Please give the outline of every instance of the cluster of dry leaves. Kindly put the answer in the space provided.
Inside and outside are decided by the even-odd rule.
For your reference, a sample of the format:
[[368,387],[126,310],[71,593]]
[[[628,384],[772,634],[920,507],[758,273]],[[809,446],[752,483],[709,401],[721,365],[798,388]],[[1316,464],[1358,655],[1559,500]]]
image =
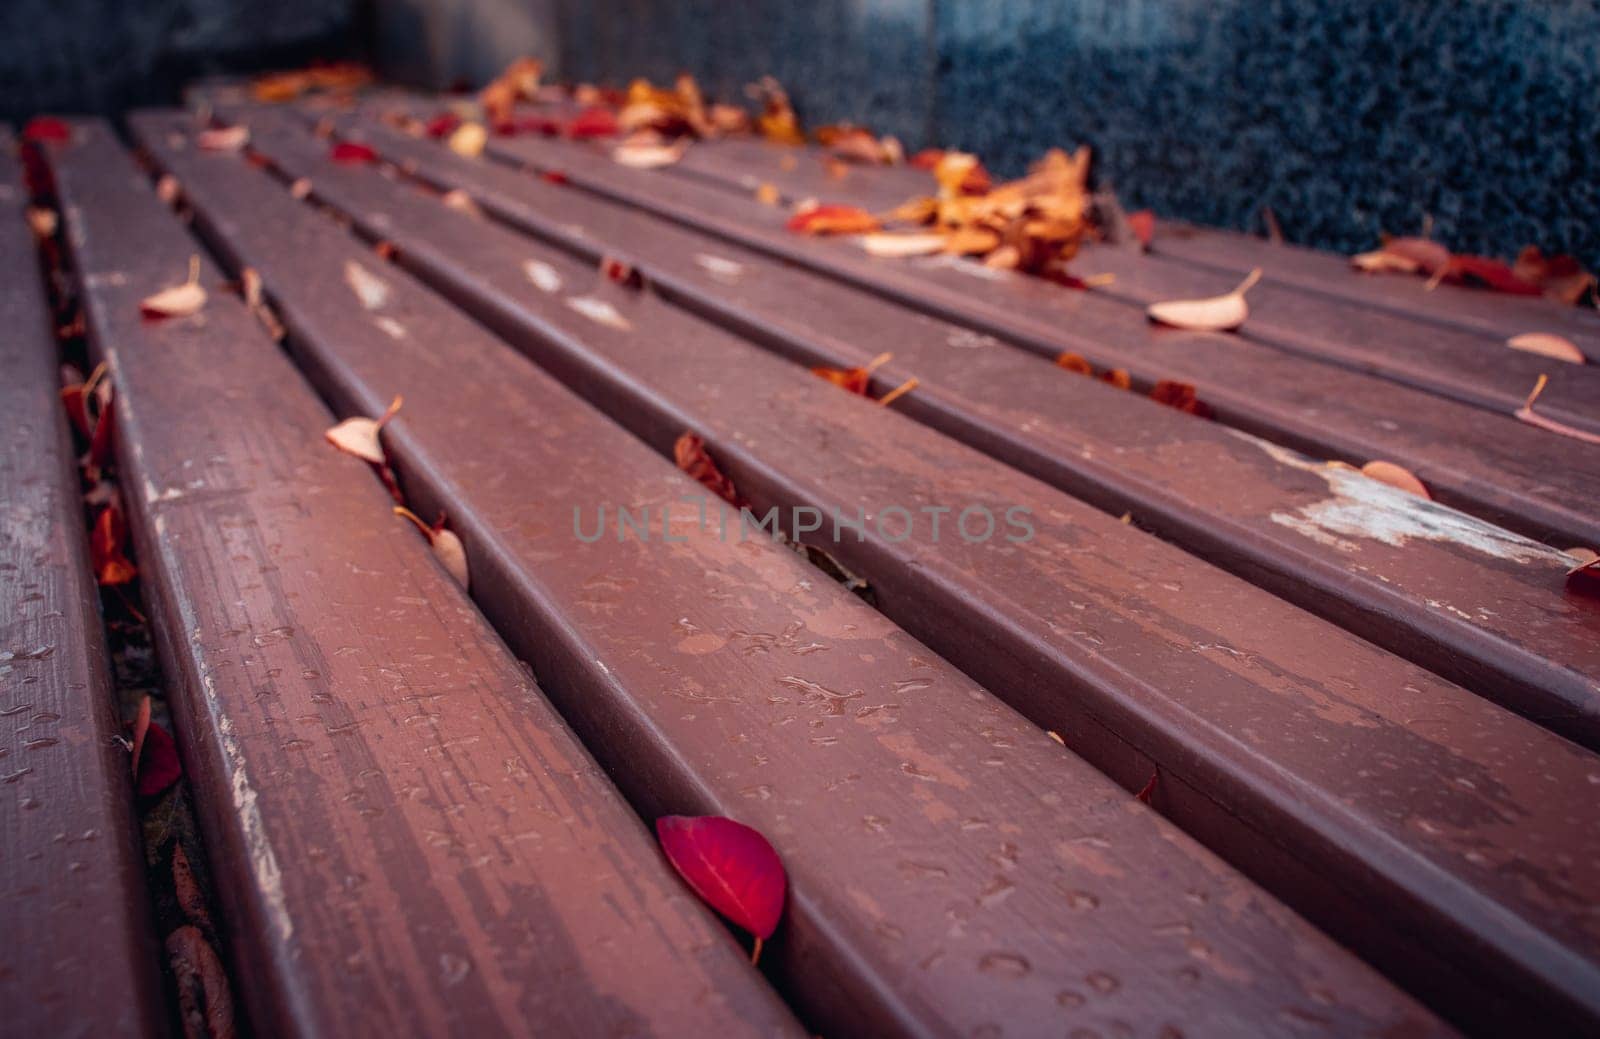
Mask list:
[[1361,272],[1413,274],[1429,278],[1430,287],[1442,283],[1470,285],[1521,296],[1541,296],[1570,305],[1596,300],[1596,278],[1569,255],[1546,257],[1537,246],[1528,245],[1511,264],[1494,258],[1455,253],[1425,235],[1420,237],[1385,237],[1378,249],[1353,256],[1350,264]]

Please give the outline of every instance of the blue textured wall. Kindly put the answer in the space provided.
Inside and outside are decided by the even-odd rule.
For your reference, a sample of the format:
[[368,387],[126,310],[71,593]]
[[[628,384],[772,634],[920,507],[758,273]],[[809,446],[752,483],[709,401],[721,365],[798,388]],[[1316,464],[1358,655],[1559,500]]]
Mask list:
[[1370,244],[1379,230],[1412,231],[1431,213],[1439,236],[1458,249],[1509,255],[1526,242],[1578,254],[1591,268],[1600,267],[1600,0],[826,0],[809,4],[766,0],[563,0],[557,5],[562,72],[576,79],[662,78],[686,68],[724,96],[765,71],[785,81],[808,124],[853,119],[917,145],[938,143],[975,149],[999,172],[1015,173],[1048,144],[1088,142],[1099,152],[1101,170],[1129,204],[1208,223],[1257,229],[1260,206],[1270,203],[1290,239],[1344,249]]
[[303,64],[314,58],[331,59],[360,53],[365,31],[358,17],[359,0],[0,0],[0,119],[16,122],[40,111],[112,113],[134,105],[176,102],[185,83],[201,75]]

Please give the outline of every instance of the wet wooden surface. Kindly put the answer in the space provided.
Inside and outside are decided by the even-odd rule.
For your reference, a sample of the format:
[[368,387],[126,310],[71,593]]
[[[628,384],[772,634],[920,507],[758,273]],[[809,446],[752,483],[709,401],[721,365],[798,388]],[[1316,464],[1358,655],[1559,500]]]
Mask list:
[[232,974],[257,1035],[521,1032],[534,1020],[542,1034],[798,1034],[798,1026],[731,939],[671,873],[647,831],[412,529],[389,514],[391,501],[363,462],[335,451],[321,437],[332,417],[208,262],[201,266],[210,301],[192,318],[144,321],[137,301],[184,278],[190,256],[201,252],[104,124],[75,123],[70,144],[49,146],[95,350],[110,365],[120,412],[119,456],[184,762],[194,791],[230,938]]
[[143,853],[134,819],[130,761],[113,693],[96,584],[88,557],[74,448],[60,399],[54,324],[41,277],[40,260],[23,213],[26,197],[13,139],[0,127],[0,329],[0,410],[7,440],[0,454],[0,898],[5,936],[0,948],[0,997],[8,1033],[23,1036],[161,1035],[165,1030],[158,953],[144,880]]
[[[787,212],[680,178],[621,167],[593,149],[571,142],[525,137],[491,139],[489,151],[507,161],[562,173],[570,182],[863,288],[1048,358],[1071,351],[1100,366],[1125,368],[1144,387],[1164,378],[1192,382],[1225,423],[1314,455],[1361,463],[1377,458],[1403,465],[1421,477],[1439,500],[1534,537],[1556,539],[1563,547],[1600,542],[1600,447],[1562,438],[1497,414],[1368,375],[1314,362],[1234,336],[1151,327],[1137,309],[1087,292],[1069,292],[1037,279],[945,258],[889,261],[866,256],[854,242],[805,238],[783,230]],[[1551,361],[1552,393],[1568,366]]]
[[[1427,1031],[1438,1025],[1258,889],[794,553],[760,536],[737,538],[738,519],[665,461],[480,327],[238,158],[195,153],[170,118],[136,119],[137,133],[183,185],[208,240],[234,264],[258,270],[303,370],[339,406],[365,410],[402,391],[407,408],[387,439],[409,494],[429,511],[446,506],[468,542],[477,601],[536,666],[544,686],[644,815],[684,810],[731,814],[761,828],[781,851],[793,883],[787,918],[763,961],[808,1023],[825,1034],[1117,1031],[1235,1034],[1259,1027],[1332,1032]],[[450,242],[413,232],[410,200],[488,247],[468,268],[452,267],[447,291],[463,297],[481,269],[506,273],[516,302],[573,345],[538,358],[601,407],[630,407],[658,450],[692,423],[721,438],[692,400],[675,410],[643,399],[644,381],[585,343],[600,326],[569,305],[573,298],[607,302],[678,343],[682,317],[666,309],[645,313],[584,265],[517,239],[511,252],[482,225],[367,169],[323,164],[328,146],[297,129],[257,126],[257,149],[312,181],[312,203],[357,203],[356,231],[397,242],[403,266],[432,278],[445,272]],[[657,536],[575,541],[575,510],[589,530],[601,505],[649,510]],[[561,284],[550,295],[530,282],[526,260],[544,262]],[[817,414],[846,420],[858,404],[831,390]],[[822,385],[801,372],[801,390]],[[750,427],[765,442],[774,426]]]
[[[1589,1015],[1596,942],[1589,874],[1577,865],[1595,857],[1588,808],[1563,793],[1587,785],[1596,760],[1586,752],[1185,555],[875,405],[840,391],[649,294],[595,283],[593,268],[449,209],[424,192],[388,183],[375,169],[329,163],[328,146],[282,115],[252,118],[258,148],[292,176],[309,176],[315,197],[345,212],[366,235],[394,243],[400,260],[662,451],[686,427],[704,432],[737,485],[759,505],[863,506],[908,505],[1029,503],[1040,520],[1037,539],[1005,550],[916,536],[897,543],[880,535],[826,545],[846,566],[870,580],[883,610],[1131,789],[1160,769],[1159,807],[1407,983],[1480,1021],[1527,1010],[1525,992],[1540,991],[1566,1005],[1539,1002],[1557,1014]],[[562,284],[603,299],[629,327],[613,328],[532,287],[525,266],[530,257],[551,266]]]
[[1004,349],[993,340],[728,242],[716,240],[635,209],[494,164],[467,160],[438,145],[365,120],[343,117],[333,123],[440,190],[465,189],[488,212],[585,260],[620,257],[637,266],[657,292],[795,361],[839,367],[866,366],[883,346],[894,355],[873,380],[879,396],[915,375],[921,385],[895,408],[1116,515],[1131,512],[1135,522],[1581,743],[1600,748],[1600,609],[1564,587],[1572,556],[1443,506],[1425,502],[1249,435],[1154,404],[1095,380],[1067,374],[1043,358]]

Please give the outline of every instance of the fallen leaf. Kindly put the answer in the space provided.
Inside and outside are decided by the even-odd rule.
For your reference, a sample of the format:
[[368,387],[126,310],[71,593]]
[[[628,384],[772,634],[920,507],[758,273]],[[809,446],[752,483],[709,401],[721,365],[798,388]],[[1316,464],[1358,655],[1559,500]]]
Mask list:
[[805,138],[787,94],[773,76],[765,76],[753,87],[763,105],[762,112],[757,116],[756,127],[761,136],[776,143],[803,147]]
[[165,947],[172,972],[185,1039],[234,1039],[235,1032],[233,1001],[226,974],[219,957],[206,940],[200,929],[192,925],[182,925],[166,937]]
[[48,239],[54,236],[59,225],[59,217],[55,210],[46,207],[36,206],[28,206],[25,211],[25,218],[33,234],[40,239]]
[[246,266],[240,271],[240,293],[247,306],[252,310],[260,306],[262,302],[262,282],[259,274],[254,268]]
[[371,147],[364,143],[344,140],[340,140],[334,143],[330,151],[330,157],[334,162],[349,164],[363,164],[376,163],[379,159],[378,153]]
[[180,910],[189,921],[204,929],[212,927],[209,910],[181,841],[176,841],[173,845],[171,868],[174,893]]
[[1542,288],[1519,277],[1508,264],[1492,258],[1468,255],[1455,255],[1450,257],[1449,262],[1435,273],[1435,279],[1459,284],[1478,285],[1500,292],[1517,295],[1535,296],[1544,294]]
[[1578,561],[1566,573],[1566,587],[1570,590],[1591,595],[1600,595],[1600,554],[1591,549],[1581,547],[1568,549],[1566,554]]
[[829,204],[812,206],[797,212],[786,224],[787,229],[793,232],[814,235],[843,234],[862,234],[879,230],[881,226],[877,218],[863,209],[848,205]]
[[481,219],[483,214],[480,208],[473,198],[465,190],[457,188],[447,191],[440,197],[440,201],[449,208],[475,218]]
[[250,139],[250,130],[244,124],[203,130],[196,135],[196,144],[200,149],[211,151],[234,152],[241,150],[247,145]]
[[1172,380],[1158,380],[1149,393],[1150,399],[1189,414],[1204,418],[1212,418],[1212,409],[1197,398],[1195,387],[1190,384]]
[[457,154],[469,158],[476,158],[481,155],[487,142],[488,135],[483,125],[473,122],[465,122],[452,132],[447,142],[450,149]]
[[34,116],[24,126],[21,133],[23,141],[31,143],[53,142],[64,143],[70,140],[71,132],[69,125],[61,119],[48,116]]
[[931,254],[945,250],[946,235],[933,233],[900,233],[883,232],[862,235],[858,240],[862,248],[874,257],[899,258]]
[[175,205],[181,197],[182,191],[180,182],[171,174],[163,174],[159,179],[156,186],[156,195],[166,205]]
[[736,508],[742,507],[745,503],[728,477],[722,473],[706,449],[703,438],[686,431],[677,438],[674,445],[674,459],[678,468],[697,481],[718,497]]
[[1153,211],[1148,209],[1144,209],[1127,214],[1126,219],[1129,230],[1133,233],[1142,248],[1148,250],[1152,243],[1155,230],[1155,217]]
[[1526,333],[1509,338],[1505,344],[1512,349],[1541,355],[1576,364],[1586,364],[1586,357],[1577,346],[1568,339],[1559,335],[1544,333]]
[[302,177],[292,182],[288,191],[295,200],[302,200],[310,195],[312,188],[312,183],[308,178]]
[[390,405],[379,418],[353,417],[346,419],[325,431],[325,438],[338,449],[374,464],[383,465],[386,460],[379,437],[380,430],[389,422],[402,406],[402,396],[396,395]]
[[90,435],[90,430],[87,412],[84,385],[80,382],[62,387],[60,391],[62,402],[74,427],[80,435],[87,439]]
[[719,913],[757,938],[751,961],[758,959],[763,942],[774,933],[783,911],[787,884],[785,871],[775,850],[758,831],[725,817],[664,816],[656,820],[657,834],[667,859],[695,893]]
[[139,796],[147,798],[159,795],[172,785],[182,774],[182,767],[173,739],[159,723],[150,722],[142,742],[136,781],[136,789]]
[[109,466],[113,459],[117,421],[116,416],[117,411],[114,398],[107,398],[101,405],[93,427],[86,459],[87,469],[92,473],[97,473]]
[[182,284],[160,291],[142,300],[140,306],[143,316],[154,319],[189,316],[199,311],[205,304],[207,297],[205,290],[199,283],[200,267],[200,257],[191,255],[188,280]]
[[403,506],[397,506],[393,508],[394,514],[410,520],[427,539],[437,560],[464,590],[469,587],[469,574],[464,546],[459,537],[445,527],[446,518],[443,512],[432,526],[426,524],[411,510]]
[[565,301],[569,307],[595,322],[623,331],[632,330],[632,324],[609,302],[589,296],[581,297],[570,297]]
[[426,136],[436,139],[442,139],[451,135],[461,124],[462,120],[456,113],[446,112],[436,116],[425,124],[423,129]]
[[936,167],[945,154],[944,150],[931,148],[922,150],[912,155],[907,161],[907,165],[919,169],[931,171]]
[[1249,314],[1245,294],[1260,278],[1263,272],[1257,267],[1231,292],[1207,299],[1158,302],[1147,307],[1147,315],[1151,321],[1169,326],[1196,331],[1223,331],[1236,329],[1243,324]]
[[152,710],[152,703],[149,695],[144,695],[141,699],[132,728],[130,752],[131,775],[137,779],[142,751],[151,722]]
[[584,109],[568,121],[565,130],[567,137],[575,139],[585,139],[618,135],[620,127],[614,112],[607,108],[595,106]]
[[876,357],[866,365],[844,369],[822,366],[810,368],[813,374],[849,392],[864,396],[868,394],[872,373],[892,359],[892,353],[886,352]]
[[542,261],[529,259],[523,262],[523,268],[526,275],[533,284],[542,291],[553,294],[559,292],[562,287],[562,279],[554,267]]
[[1376,460],[1367,462],[1359,471],[1369,478],[1386,484],[1424,499],[1431,500],[1431,495],[1424,484],[1407,469],[1390,462]]
[[1538,247],[1529,245],[1520,252],[1513,266],[1513,273],[1523,281],[1540,286],[1546,297],[1570,305],[1576,305],[1596,290],[1596,277],[1580,265],[1576,259],[1568,255],[1545,257]]
[[1521,421],[1545,430],[1585,442],[1600,444],[1600,435],[1585,431],[1535,413],[1532,409],[1533,404],[1542,393],[1548,381],[1548,375],[1541,374],[1522,407],[1515,413],[1515,417]]
[[569,178],[563,171],[557,170],[544,170],[539,175],[540,179],[548,183],[556,185],[564,185],[569,183]]
[[1140,791],[1135,794],[1135,798],[1140,802],[1149,805],[1159,785],[1159,772],[1155,772]]
[[1103,371],[1098,377],[1102,381],[1122,390],[1129,390],[1131,386],[1131,376],[1125,369],[1116,368]]
[[644,276],[632,264],[620,259],[608,255],[601,258],[598,268],[601,275],[607,280],[625,287],[635,289],[643,288]]
[[1070,352],[1063,352],[1055,358],[1056,365],[1072,372],[1087,375],[1093,375],[1093,367],[1085,358],[1078,354]]
[[688,146],[688,138],[681,138],[673,144],[665,145],[652,142],[624,142],[613,149],[611,159],[618,164],[637,169],[657,169],[676,164],[683,156]]
[[767,182],[761,182],[755,190],[755,197],[758,202],[770,206],[777,206],[781,204],[781,195],[776,186]]
[[381,278],[354,261],[347,260],[345,264],[345,280],[347,285],[356,296],[366,310],[372,311],[380,309],[387,303],[390,291],[388,284]]

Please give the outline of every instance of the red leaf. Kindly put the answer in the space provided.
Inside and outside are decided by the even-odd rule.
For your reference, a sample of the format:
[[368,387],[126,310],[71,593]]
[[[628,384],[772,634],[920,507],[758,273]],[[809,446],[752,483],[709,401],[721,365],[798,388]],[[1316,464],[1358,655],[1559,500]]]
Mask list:
[[1155,229],[1155,217],[1153,211],[1148,208],[1127,214],[1127,225],[1143,248],[1148,249],[1152,242]]
[[815,206],[795,214],[786,224],[788,230],[798,233],[818,235],[829,234],[861,234],[879,230],[880,224],[876,217],[861,208],[849,205],[829,204]]
[[561,185],[565,185],[569,183],[569,178],[564,172],[557,170],[546,170],[540,174],[540,179],[552,184]]
[[99,584],[109,586],[125,584],[133,580],[137,573],[136,568],[126,557],[127,529],[120,507],[114,503],[107,506],[97,517],[90,539],[91,559]]
[[425,129],[427,136],[434,138],[446,138],[459,127],[461,120],[459,116],[446,112],[435,117],[426,124]]
[[931,171],[943,157],[945,153],[942,149],[930,149],[917,152],[907,160],[907,164],[914,168]]
[[695,892],[717,912],[763,941],[772,935],[783,912],[787,877],[776,851],[758,831],[725,817],[663,816],[656,821],[657,834],[667,859]]
[[717,496],[737,508],[745,504],[739,495],[730,478],[721,472],[707,451],[703,439],[697,435],[686,431],[676,441],[674,447],[674,459],[678,468],[696,480]]
[[1149,396],[1154,401],[1203,418],[1210,418],[1212,414],[1211,408],[1197,398],[1194,386],[1186,383],[1164,379],[1159,381],[1152,387]]
[[103,469],[111,462],[116,433],[115,398],[107,401],[98,418],[91,437],[88,455],[88,465],[96,469]]
[[153,797],[163,792],[175,782],[183,772],[173,739],[159,723],[152,722],[145,734],[140,755],[137,780],[137,791],[140,797]]
[[79,382],[62,388],[60,392],[63,404],[75,429],[87,439],[90,435],[89,424],[86,408],[83,382]]
[[22,129],[22,139],[27,142],[67,142],[70,138],[70,128],[67,123],[58,118],[46,116],[35,116]]
[[1505,262],[1485,257],[1468,255],[1454,255],[1442,274],[1445,280],[1457,283],[1477,283],[1497,291],[1519,295],[1542,296],[1541,286],[1522,280]]
[[374,163],[378,161],[378,153],[371,147],[363,143],[342,140],[335,143],[331,149],[331,157],[333,161],[343,163]]
[[603,256],[599,266],[600,273],[607,279],[624,287],[636,289],[641,288],[644,283],[643,275],[628,262],[609,256]]
[[567,135],[572,138],[591,138],[616,135],[619,131],[619,125],[615,115],[610,109],[596,106],[588,108],[579,113],[568,122],[566,128]]

